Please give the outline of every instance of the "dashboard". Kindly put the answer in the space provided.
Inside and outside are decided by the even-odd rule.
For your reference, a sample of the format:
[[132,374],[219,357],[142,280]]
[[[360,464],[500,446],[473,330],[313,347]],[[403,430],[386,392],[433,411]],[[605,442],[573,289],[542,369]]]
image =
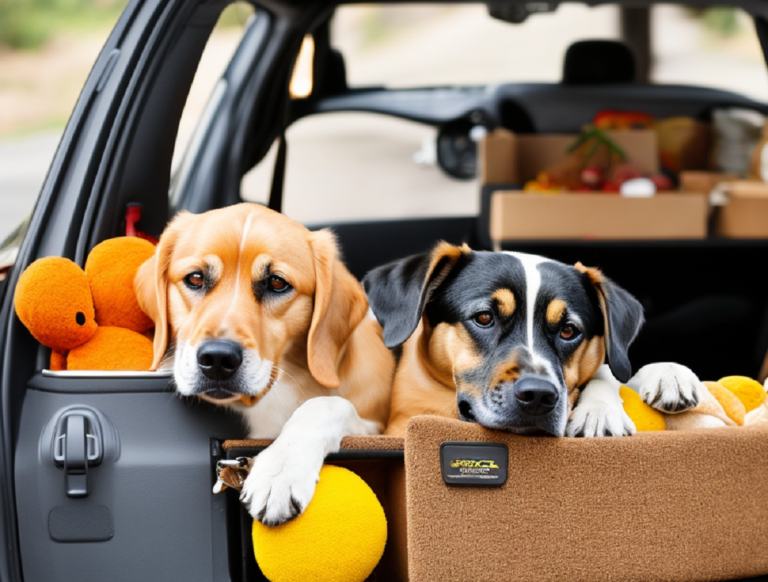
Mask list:
[[438,87],[411,89],[366,88],[350,90],[341,94],[295,101],[291,112],[292,121],[311,115],[336,112],[360,111],[392,116],[436,127],[438,131],[437,144],[438,161],[445,172],[456,178],[463,179],[474,177],[476,169],[476,135],[471,134],[478,126],[488,131],[500,126],[519,133],[576,133],[600,111],[607,109],[645,112],[657,118],[686,116],[707,121],[713,108],[738,107],[768,113],[768,105],[728,91],[694,86],[638,84],[572,85],[557,83],[516,83],[512,84],[466,87]]

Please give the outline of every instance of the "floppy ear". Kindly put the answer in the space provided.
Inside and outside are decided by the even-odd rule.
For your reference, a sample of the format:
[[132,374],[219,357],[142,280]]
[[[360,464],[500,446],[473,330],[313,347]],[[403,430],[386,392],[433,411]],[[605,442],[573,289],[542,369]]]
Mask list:
[[605,277],[599,269],[586,267],[579,262],[574,267],[587,278],[589,284],[596,290],[604,320],[605,332],[604,338],[606,350],[606,358],[613,374],[620,382],[627,382],[631,376],[631,366],[628,356],[629,347],[636,337],[644,322],[643,307],[631,294]]
[[175,218],[162,235],[154,255],[140,266],[134,279],[134,287],[139,305],[142,309],[155,323],[154,341],[153,345],[154,359],[150,370],[156,371],[167,349],[169,333],[168,326],[168,300],[167,281],[168,270],[174,247],[180,231],[178,225],[179,219]]
[[313,312],[308,337],[308,366],[312,375],[319,383],[328,388],[338,388],[340,384],[338,373],[338,364],[348,339],[364,317],[369,306],[361,285],[346,268],[338,257],[338,250],[333,232],[326,230],[311,233],[310,242],[313,251],[316,283]]
[[441,240],[432,251],[395,261],[372,270],[363,278],[363,285],[374,313],[382,326],[384,343],[389,348],[394,348],[404,343],[416,329],[432,292],[442,283],[461,255],[471,252],[468,246],[457,247]]

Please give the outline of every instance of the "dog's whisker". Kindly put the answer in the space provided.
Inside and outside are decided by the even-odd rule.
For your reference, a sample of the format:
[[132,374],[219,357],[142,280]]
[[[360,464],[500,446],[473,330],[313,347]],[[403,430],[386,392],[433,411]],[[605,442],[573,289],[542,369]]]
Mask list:
[[176,340],[171,340],[159,364],[158,369],[167,368],[173,368],[175,363]]
[[[272,373],[276,383],[277,379],[277,372],[283,372],[300,390],[300,386],[292,376],[282,369],[277,366],[273,365]],[[275,398],[283,404],[288,403],[288,399],[286,393],[282,390],[278,390],[273,398]]]
[[307,395],[302,385],[289,373],[284,369],[277,366],[273,366],[278,370],[284,373],[287,377],[291,379],[295,386],[298,390],[303,398],[307,398]]
[[289,373],[284,369],[276,365],[273,365],[273,370],[276,370],[283,373],[284,374],[293,381],[297,388],[301,389],[302,391],[302,388],[298,381]]

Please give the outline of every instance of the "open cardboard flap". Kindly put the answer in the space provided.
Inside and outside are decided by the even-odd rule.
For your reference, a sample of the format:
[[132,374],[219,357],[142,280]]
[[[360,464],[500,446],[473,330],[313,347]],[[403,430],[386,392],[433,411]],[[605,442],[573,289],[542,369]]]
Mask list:
[[[353,437],[345,439],[341,448],[370,452],[404,447],[404,465],[394,459],[339,461],[365,478],[379,497],[387,513],[389,532],[388,546],[377,572],[379,580],[588,581],[681,581],[741,579],[768,573],[768,498],[768,426],[760,426],[657,432],[622,438],[582,439],[519,436],[485,429],[476,424],[423,415],[410,420],[405,441],[388,437]],[[446,485],[441,474],[440,445],[446,441],[496,442],[507,445],[509,452],[507,481],[501,487],[456,487]],[[260,441],[228,441],[223,447],[236,455],[243,445],[268,444]]]

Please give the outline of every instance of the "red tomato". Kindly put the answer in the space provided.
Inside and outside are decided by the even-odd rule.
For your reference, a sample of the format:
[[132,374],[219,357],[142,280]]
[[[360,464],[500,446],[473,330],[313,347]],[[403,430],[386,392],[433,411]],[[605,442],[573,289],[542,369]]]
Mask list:
[[658,193],[659,192],[666,191],[670,191],[674,189],[673,183],[670,178],[665,175],[661,174],[655,174],[648,177],[653,181]]

